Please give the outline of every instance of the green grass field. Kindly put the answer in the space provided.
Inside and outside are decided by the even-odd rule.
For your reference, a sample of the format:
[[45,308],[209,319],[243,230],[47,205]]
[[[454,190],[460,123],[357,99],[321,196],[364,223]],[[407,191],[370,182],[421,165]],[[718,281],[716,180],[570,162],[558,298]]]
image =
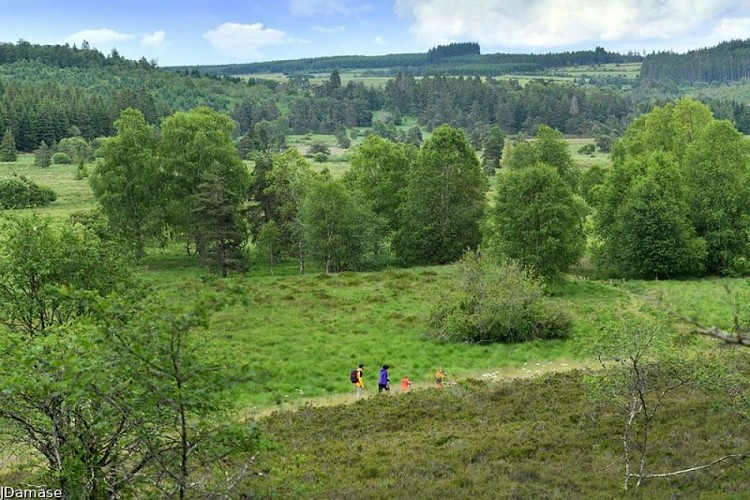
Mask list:
[[[502,345],[443,344],[422,339],[431,309],[456,277],[455,265],[327,275],[313,265],[301,276],[292,261],[277,268],[273,277],[263,263],[253,262],[249,272],[223,280],[210,275],[176,243],[163,249],[152,249],[137,271],[163,301],[188,303],[205,292],[221,293],[229,288],[242,290],[240,299],[214,316],[204,336],[207,358],[245,371],[232,388],[239,415],[259,419],[265,445],[260,451],[252,450],[253,474],[238,485],[239,490],[263,498],[379,498],[390,497],[609,498],[622,496],[621,422],[613,409],[595,405],[588,400],[582,381],[598,363],[584,354],[586,345],[620,323],[623,310],[649,316],[657,300],[705,323],[731,329],[733,305],[728,289],[738,293],[749,286],[744,279],[710,279],[686,281],[651,281],[597,280],[574,276],[549,288],[550,299],[575,318],[571,340]],[[734,428],[733,415],[698,391],[670,401],[652,437],[655,471],[701,463],[726,450],[727,442],[714,436]],[[35,212],[60,220],[77,210],[93,208],[94,202],[87,180],[75,180],[76,166],[34,167],[32,155],[22,155],[17,163],[0,164],[0,177],[19,173],[56,190],[58,201]],[[722,467],[714,471],[648,483],[646,497],[741,498],[750,486],[746,466]],[[30,472],[29,454],[16,447],[0,452],[0,482],[24,482]],[[375,395],[378,370],[383,363],[390,364],[393,384],[406,374],[415,384],[410,394]],[[358,363],[364,363],[368,397],[356,402],[348,375]],[[431,388],[436,367],[443,367],[449,384],[442,392]],[[570,139],[570,150],[578,162],[577,148],[591,139]],[[732,444],[747,445],[747,433],[737,432]],[[697,340],[695,349],[715,348],[714,341]],[[314,136],[304,140],[292,138],[293,144],[330,138]],[[340,176],[349,164],[333,161]],[[357,457],[357,467],[350,468],[353,455]]]
[[[305,402],[308,398],[329,397],[351,391],[347,376],[352,367],[361,362],[368,366],[369,386],[373,387],[378,365],[391,364],[394,379],[407,375],[418,383],[429,383],[437,366],[442,366],[450,378],[458,379],[490,372],[534,372],[541,364],[581,361],[573,341],[562,341],[507,345],[447,345],[421,339],[432,307],[441,299],[441,293],[455,277],[456,269],[452,266],[386,270],[378,272],[325,275],[321,269],[309,268],[305,275],[298,275],[294,262],[281,267],[273,277],[262,263],[255,262],[249,274],[231,276],[228,282],[244,291],[244,301],[218,313],[208,334],[211,357],[247,367],[250,382],[235,388],[239,404],[249,407]],[[639,307],[639,300],[658,291],[676,298],[690,313],[697,312],[714,323],[729,318],[730,307],[721,291],[726,284],[741,286],[742,281],[714,280],[687,282],[645,282],[609,283],[578,278],[552,290],[553,299],[575,317],[574,336],[587,338],[617,320],[620,309]],[[183,302],[204,292],[223,287],[220,280],[209,278],[195,257],[186,255],[179,244],[162,249],[152,249],[142,264],[141,274],[166,301]],[[0,165],[0,177],[20,173],[57,191],[58,201],[36,212],[60,221],[74,211],[95,207],[87,180],[75,180],[76,166],[56,166],[46,169],[34,168],[32,155],[22,155],[17,163]],[[315,168],[329,168],[335,177],[343,174],[349,164],[341,161],[317,164]],[[314,139],[332,143],[332,136],[290,137],[290,144],[301,147]],[[577,148],[591,139],[570,139],[573,157],[578,161]]]

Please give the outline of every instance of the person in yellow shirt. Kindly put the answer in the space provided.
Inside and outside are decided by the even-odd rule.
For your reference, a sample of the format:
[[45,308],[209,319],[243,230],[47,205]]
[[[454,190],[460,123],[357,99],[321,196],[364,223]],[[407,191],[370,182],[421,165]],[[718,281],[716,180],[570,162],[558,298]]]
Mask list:
[[364,364],[359,364],[358,368],[356,369],[354,375],[353,373],[352,381],[356,389],[356,394],[357,398],[362,397],[364,388],[363,375],[363,370],[365,366]]
[[435,378],[435,387],[438,388],[442,388],[443,386],[444,374],[442,370],[442,368],[438,367]]

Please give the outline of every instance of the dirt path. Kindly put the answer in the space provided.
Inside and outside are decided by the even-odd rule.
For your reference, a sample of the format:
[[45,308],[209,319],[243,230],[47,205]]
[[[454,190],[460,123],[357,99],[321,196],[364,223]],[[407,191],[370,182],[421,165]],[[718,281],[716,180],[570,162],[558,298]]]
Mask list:
[[[568,360],[563,359],[547,362],[531,362],[518,366],[491,369],[478,372],[461,372],[456,378],[446,377],[446,386],[450,386],[461,380],[472,379],[478,379],[493,382],[498,382],[516,379],[526,379],[550,373],[564,372],[570,370],[585,369],[592,370],[597,368],[598,364],[594,361]],[[358,400],[352,390],[352,393],[296,399],[281,404],[240,409],[243,416],[256,419],[260,419],[281,411],[295,411],[304,407],[319,407],[334,406],[353,403]],[[432,382],[413,383],[411,390],[433,389]],[[365,400],[377,394],[377,388],[369,387],[364,396]],[[400,381],[395,382],[391,392],[396,395],[401,394]]]

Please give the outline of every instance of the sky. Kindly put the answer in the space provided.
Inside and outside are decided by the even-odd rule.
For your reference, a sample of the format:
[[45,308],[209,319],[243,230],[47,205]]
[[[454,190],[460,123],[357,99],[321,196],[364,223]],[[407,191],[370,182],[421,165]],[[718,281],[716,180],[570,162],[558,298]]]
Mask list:
[[750,0],[211,0],[124,0],[120,1],[84,0],[0,0],[0,42],[15,42],[21,39],[37,44],[81,44],[83,40],[108,55],[114,47],[126,58],[155,60],[161,66],[239,63],[336,55],[374,55],[423,51],[440,44],[471,41],[480,43],[482,53],[512,52],[540,53],[593,49],[599,45],[610,51],[647,53],[664,50],[679,52],[711,46],[725,40],[750,38]]

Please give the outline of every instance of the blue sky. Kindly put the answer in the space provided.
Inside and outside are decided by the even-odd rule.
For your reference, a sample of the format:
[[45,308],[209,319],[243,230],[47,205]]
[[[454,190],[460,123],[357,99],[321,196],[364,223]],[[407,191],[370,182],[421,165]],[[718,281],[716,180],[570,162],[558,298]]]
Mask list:
[[114,46],[124,57],[155,59],[161,65],[218,64],[347,54],[368,55],[425,51],[434,45],[458,41],[479,41],[483,52],[549,52],[595,48],[597,44],[615,52],[669,50],[680,52],[713,45],[727,39],[750,38],[750,0],[339,0],[184,0],[178,1],[0,0],[0,42],[14,42],[22,38],[32,43],[80,43],[83,39],[107,54]]

